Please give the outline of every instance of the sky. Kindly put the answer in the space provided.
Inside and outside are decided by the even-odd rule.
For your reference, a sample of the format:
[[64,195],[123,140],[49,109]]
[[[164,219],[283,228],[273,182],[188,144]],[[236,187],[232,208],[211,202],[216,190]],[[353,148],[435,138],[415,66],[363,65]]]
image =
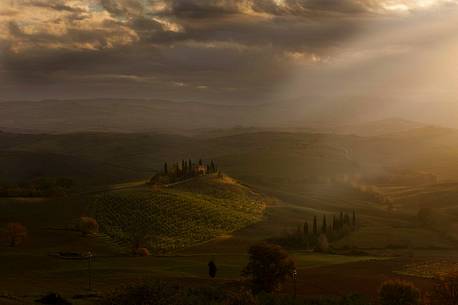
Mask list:
[[309,107],[347,110],[355,107],[361,115],[376,108],[382,113],[393,115],[409,114],[415,104],[428,108],[433,102],[435,111],[449,112],[447,107],[456,104],[458,73],[457,0],[127,0],[0,0],[0,100],[30,100],[110,97],[133,98],[152,98],[220,104],[249,104],[299,100]]

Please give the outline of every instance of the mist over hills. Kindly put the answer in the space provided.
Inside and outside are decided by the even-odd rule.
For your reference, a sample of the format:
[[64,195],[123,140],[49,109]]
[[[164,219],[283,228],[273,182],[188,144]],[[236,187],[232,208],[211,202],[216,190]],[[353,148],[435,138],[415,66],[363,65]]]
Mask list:
[[[64,133],[87,132],[120,132],[124,133],[147,132],[173,133],[191,135],[200,134],[215,135],[241,133],[249,131],[274,130],[337,133],[370,136],[394,133],[424,126],[423,124],[379,114],[370,111],[361,100],[356,99],[348,110],[344,104],[336,109],[336,104],[318,97],[292,99],[276,103],[232,105],[210,104],[195,102],[178,102],[155,99],[94,99],[74,100],[0,101],[0,130],[15,133]],[[234,128],[242,130],[227,131]],[[320,103],[311,102],[319,99]]]
[[[302,102],[295,100],[280,104],[244,105],[215,105],[193,102],[178,103],[164,100],[124,99],[98,99],[94,100],[56,100],[0,102],[0,151],[4,151],[5,175],[17,179],[21,179],[36,172],[46,172],[42,160],[57,160],[50,168],[68,167],[72,175],[85,179],[81,168],[91,168],[107,172],[107,177],[118,176],[120,180],[147,176],[162,166],[164,160],[175,161],[194,156],[217,160],[229,173],[239,177],[251,177],[271,179],[296,179],[295,177],[322,179],[347,174],[361,174],[373,177],[386,173],[387,168],[423,171],[437,175],[442,179],[458,177],[458,173],[449,165],[455,162],[458,149],[458,130],[445,128],[399,118],[387,118],[379,120],[347,120],[345,115],[334,121],[325,115],[322,109],[307,111],[292,111]],[[13,164],[20,165],[23,159],[30,163],[22,172],[15,173]],[[65,164],[84,164],[80,166],[66,166]],[[319,113],[314,119],[304,119]]]
[[230,106],[205,104],[194,102],[186,102],[180,103],[162,100],[124,99],[98,99],[96,100],[56,100],[0,102],[0,129],[13,132],[36,133],[63,133],[89,131],[116,132],[175,131],[204,128],[227,128],[239,125],[260,125],[264,119],[255,114],[259,109],[255,106],[240,106],[234,105]]
[[70,176],[84,184],[88,183],[95,184],[108,181],[119,182],[140,178],[147,178],[160,169],[165,161],[175,162],[184,159],[193,158],[214,159],[228,174],[245,181],[262,181],[267,184],[273,181],[288,183],[308,181],[324,181],[344,176],[360,176],[370,180],[379,179],[393,175],[414,176],[418,173],[435,175],[439,180],[458,179],[458,172],[454,166],[458,160],[458,130],[426,126],[378,136],[361,136],[353,134],[324,133],[291,131],[273,131],[243,128],[217,131],[208,136],[189,136],[151,133],[84,133],[62,134],[14,134],[5,132],[0,134],[0,151],[2,155],[0,162],[2,177],[8,180],[23,180],[38,175],[49,175]]

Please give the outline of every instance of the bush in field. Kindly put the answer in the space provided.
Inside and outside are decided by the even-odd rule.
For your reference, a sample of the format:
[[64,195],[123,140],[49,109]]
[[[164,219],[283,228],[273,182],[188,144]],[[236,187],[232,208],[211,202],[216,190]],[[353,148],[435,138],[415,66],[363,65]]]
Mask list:
[[37,302],[37,303],[57,305],[69,305],[72,304],[58,294],[56,293],[50,293],[35,301]]
[[416,305],[420,304],[420,292],[412,283],[404,281],[398,280],[389,280],[382,283],[379,292],[379,300],[381,305]]
[[142,248],[144,247],[135,249],[135,253],[134,254],[138,256],[145,257],[146,257],[151,255],[149,250],[146,248]]
[[454,271],[445,275],[435,277],[436,282],[434,287],[431,293],[431,305],[458,305],[458,272]]
[[249,248],[249,262],[243,271],[241,275],[251,277],[254,290],[257,291],[264,291],[269,292],[277,290],[286,279],[289,275],[290,276],[295,268],[295,262],[289,257],[287,252],[282,248],[280,246],[266,243],[260,243]]
[[436,228],[443,226],[446,221],[441,215],[432,209],[430,208],[422,208],[418,211],[417,215],[417,219],[420,225],[427,227],[438,229]]
[[9,246],[14,247],[20,244],[24,241],[27,236],[27,228],[23,225],[20,223],[8,223],[7,226],[7,232],[6,230],[7,237],[9,241]]
[[94,218],[88,217],[81,217],[79,221],[79,229],[81,233],[85,236],[86,236],[98,233],[99,229],[99,226],[97,222]]
[[325,253],[329,251],[329,244],[327,236],[325,234],[321,234],[319,237],[317,246],[316,250],[319,252],[321,252]]

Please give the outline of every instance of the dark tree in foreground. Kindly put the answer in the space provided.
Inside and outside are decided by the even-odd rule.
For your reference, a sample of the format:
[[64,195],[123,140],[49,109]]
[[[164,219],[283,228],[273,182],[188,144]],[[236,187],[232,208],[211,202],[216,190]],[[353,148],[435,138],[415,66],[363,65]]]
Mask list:
[[14,247],[20,244],[24,241],[27,236],[27,229],[25,226],[20,223],[8,223],[7,226],[7,236],[9,240],[10,247]]
[[289,257],[287,252],[279,246],[262,242],[249,248],[249,262],[243,271],[242,275],[250,277],[252,280],[253,287],[255,291],[262,291],[271,292],[277,290],[281,285],[292,273],[295,268],[295,262]]
[[82,216],[84,217],[80,217],[79,222],[78,228],[80,232],[81,232],[83,236],[96,235],[99,231],[99,226],[95,218],[88,217]]
[[435,278],[435,282],[436,282],[431,294],[431,305],[458,305],[458,271],[452,272]]
[[318,234],[317,225],[317,220],[316,216],[314,216],[313,223],[313,234],[316,235]]
[[391,280],[383,282],[379,291],[379,299],[381,305],[416,305],[420,304],[420,292],[412,283],[404,281],[398,280]]
[[212,259],[208,264],[208,267],[209,275],[211,278],[215,278],[216,276],[217,269],[216,265]]
[[164,174],[168,174],[168,166],[166,161],[164,164]]

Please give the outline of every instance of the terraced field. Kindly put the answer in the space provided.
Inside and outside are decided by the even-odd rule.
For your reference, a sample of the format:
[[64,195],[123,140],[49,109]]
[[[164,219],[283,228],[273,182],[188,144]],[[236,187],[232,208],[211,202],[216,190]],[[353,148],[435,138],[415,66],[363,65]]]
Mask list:
[[221,178],[213,176],[196,178],[191,181],[170,188],[165,187],[157,188],[144,186],[131,189],[110,191],[97,196],[88,208],[90,214],[97,219],[102,231],[118,242],[124,243],[126,247],[132,247],[133,243],[139,242],[158,253],[179,249],[212,239],[218,236],[225,235],[261,220],[265,206],[263,197],[253,192],[248,188],[227,177]]

